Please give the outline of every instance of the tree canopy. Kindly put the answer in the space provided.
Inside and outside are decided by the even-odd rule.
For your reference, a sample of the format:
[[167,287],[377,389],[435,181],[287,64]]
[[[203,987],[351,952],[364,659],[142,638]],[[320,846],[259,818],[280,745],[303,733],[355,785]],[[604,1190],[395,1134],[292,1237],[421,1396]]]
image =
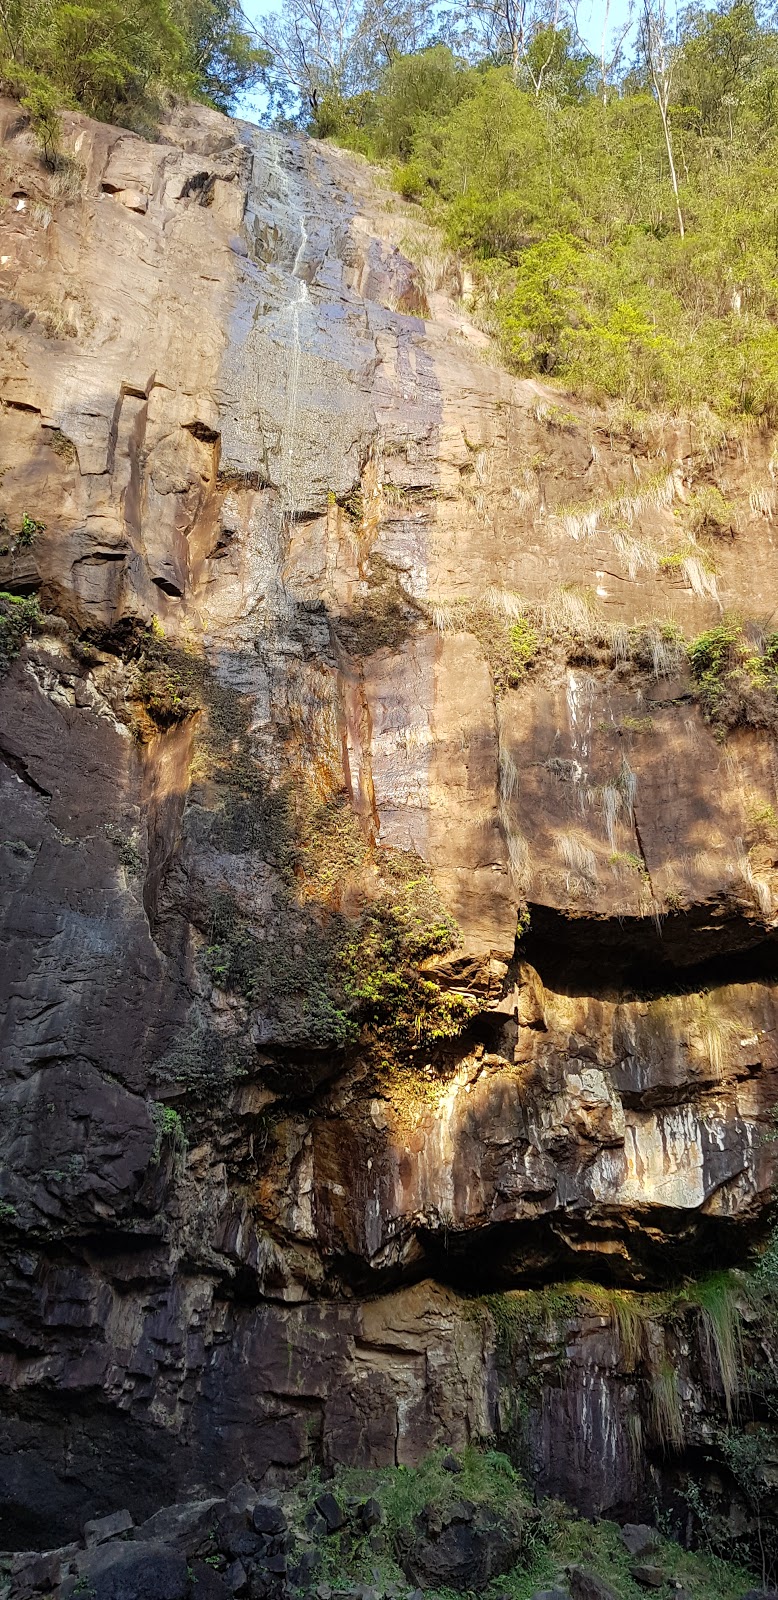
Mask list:
[[166,91],[201,98],[224,110],[231,110],[239,94],[259,77],[268,60],[266,54],[248,32],[238,0],[0,0],[0,76],[8,89],[20,95],[38,123],[44,139],[54,136],[54,115],[59,104],[79,107],[97,118],[149,129]]

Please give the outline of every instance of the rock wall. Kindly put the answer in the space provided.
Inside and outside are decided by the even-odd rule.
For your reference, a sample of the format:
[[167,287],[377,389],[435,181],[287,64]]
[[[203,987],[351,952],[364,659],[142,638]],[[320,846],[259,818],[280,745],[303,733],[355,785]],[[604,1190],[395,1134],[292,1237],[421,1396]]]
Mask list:
[[[256,131],[201,109],[179,110],[157,143],[68,116],[69,166],[47,173],[17,106],[3,103],[2,589],[40,603],[23,639],[5,602],[0,740],[6,904],[2,1052],[2,1540],[16,1547],[68,1539],[87,1515],[127,1504],[138,1517],[179,1492],[293,1473],[309,1462],[416,1462],[434,1445],[516,1436],[515,1393],[525,1393],[521,1446],[540,1486],[593,1511],[635,1509],[665,1481],[660,1440],[636,1458],[626,1418],[647,1401],[606,1314],[567,1316],[565,1372],[544,1336],[518,1369],[474,1296],[571,1275],[644,1290],[747,1256],[768,1225],[775,1165],[776,1027],[773,947],[778,899],[775,742],[768,728],[742,727],[721,743],[703,716],[680,642],[732,610],[765,619],[778,598],[771,440],[756,432],[737,443],[659,419],[653,430],[509,377],[457,299],[433,241],[358,159],[305,140]],[[716,545],[716,576],[655,555],[675,548],[694,493],[715,481],[734,510]],[[720,1415],[723,1397],[695,1335],[683,1354],[688,1418]],[[519,596],[538,618],[528,662]]]

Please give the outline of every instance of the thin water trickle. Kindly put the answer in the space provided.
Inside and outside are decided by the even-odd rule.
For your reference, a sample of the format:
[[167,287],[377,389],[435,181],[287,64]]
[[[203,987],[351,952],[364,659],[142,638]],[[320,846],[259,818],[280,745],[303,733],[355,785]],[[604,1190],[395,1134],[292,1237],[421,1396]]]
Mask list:
[[290,302],[290,312],[292,335],[292,348],[287,383],[284,429],[286,444],[282,474],[282,512],[288,516],[294,512],[294,463],[301,361],[300,314],[301,307],[309,301],[308,283],[300,273],[308,242],[308,236],[305,216],[299,213],[300,242],[292,265],[292,278],[297,287],[295,298]]

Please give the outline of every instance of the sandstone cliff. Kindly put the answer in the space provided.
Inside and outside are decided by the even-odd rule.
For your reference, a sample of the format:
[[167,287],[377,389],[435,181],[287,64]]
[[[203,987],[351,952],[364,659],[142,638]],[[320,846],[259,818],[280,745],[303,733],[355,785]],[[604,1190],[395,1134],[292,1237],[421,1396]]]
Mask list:
[[[669,1328],[648,1314],[642,1355],[601,1302],[566,1300],[525,1339],[506,1342],[484,1296],[572,1277],[649,1293],[718,1265],[743,1265],[768,1226],[777,1147],[770,1139],[778,1060],[773,950],[778,903],[775,739],[764,695],[716,726],[689,670],[684,642],[736,611],[755,651],[777,603],[772,440],[757,431],[735,440],[659,418],[651,429],[509,376],[463,310],[428,237],[354,157],[193,110],[179,111],[156,145],[74,116],[65,120],[70,167],[48,174],[13,103],[2,105],[3,256],[2,557],[0,748],[6,900],[2,1056],[4,1541],[18,1546],[69,1538],[87,1515],[128,1504],[137,1517],[193,1487],[289,1477],[306,1464],[417,1462],[432,1445],[517,1437],[540,1487],[590,1510],[630,1511],[665,1493],[685,1451],[701,1451],[729,1400],[692,1301]],[[677,1372],[682,1425],[669,1466],[646,1375],[652,1339]],[[727,508],[708,567],[688,551],[688,526],[712,485]]]

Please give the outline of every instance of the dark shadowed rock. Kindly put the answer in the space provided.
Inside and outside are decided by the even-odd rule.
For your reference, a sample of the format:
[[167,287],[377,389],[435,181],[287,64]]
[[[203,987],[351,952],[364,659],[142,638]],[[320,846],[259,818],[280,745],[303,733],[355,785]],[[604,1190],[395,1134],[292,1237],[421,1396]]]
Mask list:
[[304,1518],[303,1524],[305,1529],[309,1536],[315,1540],[322,1539],[326,1537],[328,1530],[327,1523],[324,1518],[316,1508],[313,1507],[309,1509]]
[[302,1551],[290,1562],[288,1569],[289,1580],[293,1587],[304,1590],[310,1586],[319,1568],[320,1562],[320,1556],[317,1551],[309,1548]]
[[266,1535],[277,1535],[282,1533],[286,1530],[287,1524],[286,1516],[278,1503],[268,1499],[261,1499],[255,1503],[252,1512],[252,1520],[255,1532]]
[[635,1581],[645,1588],[660,1588],[664,1586],[667,1576],[661,1568],[648,1564],[637,1564],[630,1567],[631,1575]]
[[369,1531],[379,1526],[383,1519],[383,1515],[380,1503],[372,1496],[360,1506],[358,1513],[360,1523],[365,1530]]
[[87,1547],[98,1545],[129,1531],[133,1528],[133,1518],[128,1510],[119,1510],[107,1516],[87,1521],[84,1527],[84,1539]]
[[205,1561],[197,1560],[190,1564],[191,1584],[191,1600],[229,1600],[234,1591],[229,1586],[224,1575],[217,1571]]
[[643,1556],[655,1547],[659,1540],[659,1533],[647,1524],[635,1524],[627,1523],[620,1529],[620,1535],[622,1542],[630,1555],[636,1558]]
[[328,1491],[319,1496],[315,1502],[316,1508],[325,1523],[327,1533],[332,1534],[343,1528],[346,1524],[346,1517],[344,1512],[334,1495]]
[[191,1554],[197,1554],[199,1543],[207,1541],[225,1504],[219,1497],[181,1503],[162,1508],[134,1530],[134,1538],[142,1541],[157,1540]]
[[189,1588],[186,1557],[157,1542],[126,1541],[102,1546],[81,1565],[79,1578],[66,1580],[61,1591],[64,1600],[75,1594],[87,1594],[90,1600],[186,1600]]
[[578,1566],[568,1567],[568,1581],[570,1590],[571,1600],[619,1600],[616,1592],[601,1578],[595,1573],[585,1568]]
[[227,1585],[230,1593],[239,1596],[245,1595],[248,1591],[248,1577],[245,1568],[240,1560],[236,1560],[229,1567],[226,1575]]
[[254,1530],[248,1510],[238,1511],[225,1510],[220,1514],[216,1527],[216,1538],[219,1548],[233,1559],[245,1560],[254,1556],[262,1549],[263,1537]]
[[490,1510],[462,1500],[445,1509],[426,1508],[417,1519],[417,1532],[409,1549],[400,1556],[401,1564],[408,1578],[422,1588],[451,1588],[459,1590],[480,1590],[494,1577],[507,1570],[515,1562],[521,1547],[521,1535],[518,1526],[510,1525]]

